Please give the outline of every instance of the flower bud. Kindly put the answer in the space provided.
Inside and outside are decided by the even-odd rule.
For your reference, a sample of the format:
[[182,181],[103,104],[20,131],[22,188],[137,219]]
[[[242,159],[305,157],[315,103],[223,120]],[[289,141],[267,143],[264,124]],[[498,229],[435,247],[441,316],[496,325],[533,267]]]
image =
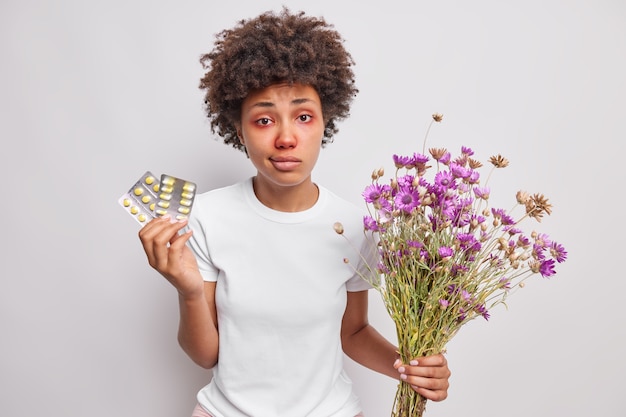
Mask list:
[[338,222],[335,222],[333,226],[334,229],[336,233],[341,235],[342,234],[344,233],[344,229],[342,223]]

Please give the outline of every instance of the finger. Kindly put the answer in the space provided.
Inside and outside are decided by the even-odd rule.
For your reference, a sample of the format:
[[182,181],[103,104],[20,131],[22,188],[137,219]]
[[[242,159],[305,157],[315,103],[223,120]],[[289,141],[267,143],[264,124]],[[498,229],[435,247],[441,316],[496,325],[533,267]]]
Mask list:
[[166,272],[169,263],[170,247],[170,242],[178,232],[185,225],[177,222],[171,223],[169,219],[165,218],[160,221],[154,228],[153,235],[151,235],[148,244],[153,255],[153,262],[151,265],[156,269],[162,272]]
[[163,230],[167,226],[166,219],[160,218],[153,219],[141,229],[138,234],[143,247],[148,259],[149,264],[154,267],[155,265],[154,240]]
[[[190,235],[187,234],[191,231],[189,230],[184,233],[180,233],[180,229],[181,231],[187,224],[188,220],[186,219],[181,219],[176,222],[176,224],[180,225],[180,227],[170,241],[170,246],[184,246],[185,242],[189,239]],[[181,238],[185,241],[177,243],[175,243],[181,239]]]
[[437,354],[435,355],[426,356],[422,357],[414,358],[409,364],[413,366],[436,367],[442,367],[447,365],[447,360],[443,354]]
[[169,247],[168,256],[168,264],[174,267],[177,265],[180,266],[184,264],[184,251],[189,250],[186,246],[187,241],[188,241],[192,234],[192,230],[188,230],[182,234],[176,234],[172,239]]
[[171,242],[174,242],[179,231],[181,229],[185,226],[185,223],[176,222],[172,223],[168,220],[165,220],[162,227],[159,232],[152,240],[152,251],[154,254],[156,269],[163,272],[166,272],[169,264],[172,259],[171,256],[180,256],[182,248],[181,244],[172,246]]
[[425,398],[429,400],[437,402],[445,400],[448,396],[447,389],[443,390],[431,390],[420,387],[411,384],[412,389],[418,393]]

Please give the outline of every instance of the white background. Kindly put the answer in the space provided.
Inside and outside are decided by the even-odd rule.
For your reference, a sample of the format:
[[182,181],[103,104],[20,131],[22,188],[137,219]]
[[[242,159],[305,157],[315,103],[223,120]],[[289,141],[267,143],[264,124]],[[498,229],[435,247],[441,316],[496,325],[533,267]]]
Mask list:
[[[293,9],[325,16],[344,36],[357,65],[355,69],[360,90],[350,119],[342,123],[335,143],[324,149],[313,179],[358,204],[372,169],[390,164],[392,154],[419,151],[431,113],[444,113],[444,122],[433,127],[428,145],[458,150],[461,145],[471,146],[482,161],[499,152],[511,161],[509,169],[497,171],[491,181],[493,205],[509,208],[518,189],[546,194],[555,212],[536,227],[567,247],[569,259],[552,279],[536,278],[509,299],[509,308],[497,307],[489,322],[474,320],[449,344],[447,356],[453,373],[448,400],[427,406],[427,416],[584,416],[623,417],[626,413],[624,398],[624,301],[623,208],[626,72],[626,5],[622,0],[428,1],[341,2],[337,1],[159,1],[3,0],[0,4],[0,107],[2,227],[0,310],[0,415],[10,417],[41,415],[57,417],[187,417],[191,412],[197,391],[211,376],[191,363],[176,344],[177,300],[174,289],[148,266],[137,236],[138,226],[116,201],[147,169],[196,181],[202,192],[252,175],[248,159],[212,136],[202,112],[202,93],[197,87],[202,70],[197,58],[210,49],[214,34],[241,19],[287,4]],[[396,383],[347,361],[368,417],[389,416]],[[371,293],[371,321],[391,340],[396,336],[376,292]]]

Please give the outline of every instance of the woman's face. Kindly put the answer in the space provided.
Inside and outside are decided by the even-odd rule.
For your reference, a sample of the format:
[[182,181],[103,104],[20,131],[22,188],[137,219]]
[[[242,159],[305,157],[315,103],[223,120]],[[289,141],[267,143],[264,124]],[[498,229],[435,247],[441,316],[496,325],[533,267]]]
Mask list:
[[254,184],[275,189],[282,187],[311,187],[311,174],[319,156],[325,126],[320,98],[315,89],[309,85],[279,83],[260,90],[253,90],[242,103],[241,123],[237,130],[240,140],[246,148],[248,156],[258,171]]

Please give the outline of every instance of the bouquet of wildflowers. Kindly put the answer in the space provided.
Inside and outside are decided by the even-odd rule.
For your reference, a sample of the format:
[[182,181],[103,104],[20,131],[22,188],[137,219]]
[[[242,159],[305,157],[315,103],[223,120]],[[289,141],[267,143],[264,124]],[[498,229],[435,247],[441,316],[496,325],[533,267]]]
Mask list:
[[[446,345],[464,324],[478,316],[488,320],[491,308],[504,301],[512,289],[523,286],[526,279],[535,273],[547,278],[555,274],[555,264],[565,261],[567,254],[564,247],[545,234],[534,231],[529,234],[523,232],[519,223],[529,218],[540,222],[545,214],[551,214],[552,206],[542,194],[516,193],[516,205],[509,211],[488,206],[490,190],[481,180],[478,169],[484,165],[472,157],[474,153],[470,148],[462,147],[459,156],[454,156],[444,148],[429,148],[429,156],[417,153],[411,156],[393,156],[396,173],[388,182],[383,182],[384,170],[376,170],[372,175],[372,183],[362,192],[370,214],[364,218],[364,229],[375,237],[380,256],[378,265],[370,268],[372,277],[365,277],[379,292],[396,327],[400,358],[407,364],[412,358],[445,352]],[[394,403],[392,417],[415,417],[423,415],[426,401],[407,384],[400,382]],[[506,167],[509,161],[498,154],[489,159],[493,169]],[[429,129],[433,122],[441,122],[442,115],[434,114]],[[434,164],[436,170],[430,181],[427,176]],[[512,215],[517,207],[521,213],[517,218]],[[340,234],[341,224],[334,227]]]

